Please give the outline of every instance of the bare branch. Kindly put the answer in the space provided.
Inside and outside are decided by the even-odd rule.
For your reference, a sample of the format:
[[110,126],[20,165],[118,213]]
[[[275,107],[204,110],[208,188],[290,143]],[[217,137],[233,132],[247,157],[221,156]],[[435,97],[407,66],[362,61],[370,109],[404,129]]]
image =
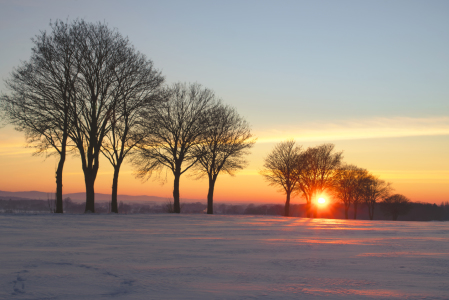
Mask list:
[[215,95],[211,90],[203,88],[198,84],[187,84],[177,83],[163,91],[163,95],[168,101],[143,111],[144,119],[142,125],[144,132],[144,138],[136,145],[138,149],[134,157],[133,162],[137,170],[138,178],[150,177],[154,171],[158,172],[163,168],[169,168],[175,177],[174,184],[174,206],[175,212],[180,213],[179,196],[179,180],[181,175],[195,165],[200,158],[194,150],[196,145],[202,142],[207,131],[207,116],[210,109],[216,105]]
[[270,185],[279,187],[281,190],[285,191],[287,197],[285,207],[285,216],[289,216],[289,212],[290,196],[299,183],[300,178],[298,172],[298,168],[302,154],[301,146],[296,146],[294,140],[289,140],[278,144],[277,144],[270,154],[264,159],[264,168],[259,173],[268,181]]

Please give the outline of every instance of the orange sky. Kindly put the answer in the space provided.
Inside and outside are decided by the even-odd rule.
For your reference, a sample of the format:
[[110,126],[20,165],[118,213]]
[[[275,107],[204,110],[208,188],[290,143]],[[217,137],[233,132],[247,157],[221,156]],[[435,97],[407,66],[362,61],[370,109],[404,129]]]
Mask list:
[[[357,137],[350,139],[299,141],[297,143],[305,147],[317,145],[326,142],[334,142],[337,151],[344,150],[344,161],[364,168],[392,183],[396,192],[404,194],[412,200],[439,204],[443,201],[449,201],[449,161],[446,151],[449,147],[448,135],[431,135],[427,136],[416,136],[361,139]],[[33,149],[25,148],[23,134],[8,127],[0,129],[0,164],[2,168],[0,175],[0,191],[23,191],[36,190],[50,193],[56,189],[54,175],[57,161],[56,157],[51,157],[33,156]],[[259,132],[259,139],[248,158],[250,165],[234,177],[223,175],[219,176],[215,191],[215,202],[258,202],[283,203],[285,196],[274,187],[269,186],[258,173],[262,166],[264,157],[273,147],[277,140],[270,140],[267,133]],[[165,183],[151,180],[144,182],[134,177],[132,167],[126,163],[121,170],[119,184],[119,194],[140,195],[150,195],[171,198],[172,186],[172,177],[169,172],[161,174],[168,179]],[[83,192],[84,188],[83,176],[79,157],[70,157],[66,163],[64,171],[64,193]],[[197,180],[186,173],[181,179],[181,198],[198,199],[205,199],[207,194],[207,179]],[[94,191],[101,193],[110,193],[112,177],[112,169],[106,159],[102,158],[100,162],[100,169]],[[298,198],[294,198],[293,203],[303,202]]]

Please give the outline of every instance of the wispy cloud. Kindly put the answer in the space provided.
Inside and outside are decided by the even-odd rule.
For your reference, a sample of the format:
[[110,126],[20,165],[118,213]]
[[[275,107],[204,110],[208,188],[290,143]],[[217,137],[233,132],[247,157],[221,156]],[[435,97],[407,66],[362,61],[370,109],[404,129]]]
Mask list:
[[[370,170],[373,174],[381,177],[381,179],[388,180],[421,180],[440,181],[444,181],[449,182],[449,171],[445,170]],[[239,176],[243,175],[248,176],[260,176],[258,169],[245,169],[238,172],[237,175]]]
[[31,154],[35,152],[35,148],[27,148],[22,144],[8,144],[4,145],[0,145],[0,156],[14,156],[26,154]]
[[378,175],[383,179],[388,180],[402,180],[421,181],[419,182],[426,181],[430,181],[435,183],[442,182],[449,182],[449,171],[443,170],[372,170],[372,173]]
[[280,128],[275,128],[271,130],[263,132],[255,132],[259,138],[257,142],[276,142],[287,139],[294,139],[298,141],[344,140],[355,139],[385,138],[392,137],[425,136],[449,135],[449,117],[412,118],[408,117],[396,117],[392,118],[384,118],[354,119],[336,122],[324,122],[298,123],[296,127]]

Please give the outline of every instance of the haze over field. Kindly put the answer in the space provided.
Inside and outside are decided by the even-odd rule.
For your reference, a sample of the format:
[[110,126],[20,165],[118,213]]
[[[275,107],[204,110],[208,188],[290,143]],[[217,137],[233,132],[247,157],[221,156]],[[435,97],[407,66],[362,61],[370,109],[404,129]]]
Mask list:
[[[0,199],[4,199],[7,200],[11,198],[18,198],[38,200],[54,200],[55,197],[53,193],[47,193],[36,191],[11,192],[7,191],[0,191]],[[159,197],[143,195],[118,195],[118,201],[139,202],[167,202],[168,198]],[[64,199],[69,198],[73,201],[81,202],[85,202],[86,194],[81,192],[82,193],[78,193],[64,194]],[[96,201],[104,202],[105,201],[110,202],[111,198],[111,194],[104,194],[96,193],[95,197]],[[184,199],[189,201],[197,201],[194,199]]]
[[[137,50],[145,54],[166,77],[167,82],[198,82],[212,90],[227,103],[231,104],[249,121],[258,140],[249,157],[250,165],[234,177],[220,175],[215,190],[215,201],[229,201],[283,203],[284,195],[268,185],[258,173],[268,152],[281,140],[292,138],[305,147],[332,142],[338,151],[344,150],[344,161],[367,169],[392,184],[396,191],[415,201],[438,203],[449,200],[449,101],[449,40],[449,3],[444,1],[284,1],[280,3],[269,1],[227,1],[222,3],[205,1],[54,1],[1,1],[0,6],[0,58],[0,92],[7,92],[3,80],[22,61],[29,59],[33,45],[30,39],[42,30],[49,30],[49,20],[83,18],[89,22],[105,21],[108,25],[128,37]],[[25,148],[24,135],[7,126],[0,129],[0,191],[38,191],[55,193],[54,175],[58,159],[32,156],[33,149]],[[151,181],[143,183],[135,178],[132,167],[125,163],[120,173],[119,194],[152,196],[172,198],[172,175],[163,173],[162,178],[168,180],[165,185]],[[84,192],[84,181],[79,156],[68,159],[64,169],[64,194]],[[208,181],[185,177],[181,181],[181,198],[206,199]],[[94,190],[98,193],[111,194],[112,169],[103,156]],[[303,201],[293,198],[294,204]]]

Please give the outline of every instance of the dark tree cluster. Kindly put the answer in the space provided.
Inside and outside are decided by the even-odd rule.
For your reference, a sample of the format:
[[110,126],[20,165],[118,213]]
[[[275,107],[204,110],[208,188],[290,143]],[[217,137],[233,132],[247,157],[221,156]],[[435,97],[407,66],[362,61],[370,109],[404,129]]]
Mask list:
[[449,221],[449,202],[444,202],[439,205],[426,203],[411,203],[411,208],[409,212],[406,217],[404,216],[400,216],[399,219],[403,218],[407,218],[407,220],[414,221],[430,221],[434,220],[441,221]]
[[342,152],[335,152],[333,144],[325,144],[303,150],[302,146],[297,146],[294,140],[290,140],[278,143],[265,159],[264,168],[260,173],[270,184],[279,188],[286,196],[284,215],[290,217],[290,202],[292,194],[300,195],[306,202],[306,217],[317,217],[317,199],[325,193],[330,197],[339,200],[344,206],[345,219],[349,219],[349,210],[352,204],[353,218],[357,220],[358,205],[362,204],[366,206],[370,220],[374,220],[374,211],[376,204],[381,203],[382,211],[394,220],[400,215],[408,213],[410,209],[410,201],[404,196],[399,194],[391,195],[392,189],[390,184],[371,174],[366,170],[353,165],[344,164]]
[[130,42],[115,29],[110,29],[105,23],[90,23],[78,19],[71,23],[59,21],[50,24],[51,32],[42,32],[34,38],[31,58],[12,71],[10,78],[5,81],[9,92],[0,96],[1,109],[7,121],[25,134],[28,145],[36,148],[38,154],[55,155],[60,157],[56,172],[56,199],[55,212],[63,213],[62,178],[64,165],[67,154],[74,154],[80,158],[83,172],[86,192],[85,212],[97,212],[94,187],[98,172],[101,154],[108,159],[113,168],[111,211],[117,213],[119,209],[117,198],[119,171],[126,158],[131,157],[139,177],[146,178],[166,167],[174,174],[174,212],[180,213],[180,195],[179,188],[180,176],[190,169],[209,178],[208,213],[213,213],[213,191],[219,173],[232,174],[246,165],[245,156],[254,143],[249,126],[234,108],[224,105],[211,91],[198,84],[175,84],[166,87],[162,73],[154,68],[152,61],[135,49]]
[[324,144],[317,147],[313,147],[303,150],[301,146],[297,146],[294,140],[289,140],[278,144],[265,159],[264,169],[259,172],[271,185],[276,186],[286,193],[285,211],[284,215],[289,217],[290,202],[292,193],[301,194],[306,201],[307,211],[307,216],[310,217],[316,214],[313,203],[319,195],[334,185],[334,176],[338,168],[341,164],[342,152],[334,152],[334,145],[330,144]]
[[399,194],[394,194],[384,199],[381,203],[382,204],[381,208],[386,216],[391,216],[392,220],[397,220],[399,216],[400,215],[404,215],[408,213],[411,209],[411,203],[409,199],[403,195]]

